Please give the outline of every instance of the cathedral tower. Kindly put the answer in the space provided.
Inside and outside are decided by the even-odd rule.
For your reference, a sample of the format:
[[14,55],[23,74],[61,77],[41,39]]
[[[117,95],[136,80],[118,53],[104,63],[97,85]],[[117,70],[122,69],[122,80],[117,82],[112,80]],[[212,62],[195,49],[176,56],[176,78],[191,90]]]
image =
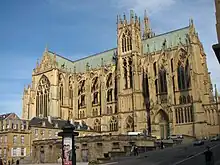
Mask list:
[[124,131],[136,131],[136,125],[138,118],[135,111],[143,108],[141,101],[143,98],[141,91],[142,89],[140,79],[141,81],[141,68],[140,66],[142,50],[141,37],[141,25],[140,20],[134,12],[130,10],[130,20],[127,19],[124,13],[123,19],[119,16],[117,19],[117,40],[118,45],[117,49],[118,55],[117,71],[118,79],[118,102],[120,117],[125,120],[121,120],[121,126],[127,126]]

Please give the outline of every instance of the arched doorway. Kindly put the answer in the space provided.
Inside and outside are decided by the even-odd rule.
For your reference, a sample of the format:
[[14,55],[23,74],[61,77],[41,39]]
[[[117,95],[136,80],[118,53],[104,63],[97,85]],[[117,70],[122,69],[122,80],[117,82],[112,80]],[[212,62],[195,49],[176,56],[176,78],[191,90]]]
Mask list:
[[155,117],[155,123],[157,124],[160,138],[162,139],[166,139],[169,135],[169,118],[166,112],[162,110],[160,110]]

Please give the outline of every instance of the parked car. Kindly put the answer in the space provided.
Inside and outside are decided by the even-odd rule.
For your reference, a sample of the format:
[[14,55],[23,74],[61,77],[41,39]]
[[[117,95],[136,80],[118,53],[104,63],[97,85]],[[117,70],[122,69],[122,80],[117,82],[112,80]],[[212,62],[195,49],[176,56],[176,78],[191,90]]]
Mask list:
[[219,137],[220,136],[215,136],[210,139],[211,143],[212,141],[216,141],[220,140]]
[[200,139],[201,140],[198,139],[193,142],[193,146],[197,146],[204,145],[204,141]]

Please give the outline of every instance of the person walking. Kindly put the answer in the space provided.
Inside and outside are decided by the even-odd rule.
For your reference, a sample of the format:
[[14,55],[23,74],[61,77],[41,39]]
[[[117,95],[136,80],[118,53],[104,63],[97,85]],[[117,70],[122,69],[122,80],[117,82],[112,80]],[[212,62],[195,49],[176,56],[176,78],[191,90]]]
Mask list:
[[213,152],[211,151],[209,146],[205,147],[208,149],[204,152],[205,157],[205,161],[206,165],[214,165],[214,163]]
[[0,157],[0,165],[3,165],[3,161]]

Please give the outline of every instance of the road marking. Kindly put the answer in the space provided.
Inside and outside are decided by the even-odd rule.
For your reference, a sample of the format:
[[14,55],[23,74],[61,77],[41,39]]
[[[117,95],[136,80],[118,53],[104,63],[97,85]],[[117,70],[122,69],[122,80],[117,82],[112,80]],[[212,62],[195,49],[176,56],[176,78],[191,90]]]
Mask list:
[[109,165],[118,164],[118,162],[109,162],[111,163],[99,164],[102,165]]
[[[190,157],[182,160],[173,164],[173,165],[177,165],[188,160],[203,154],[204,152],[205,151],[198,153],[197,154]],[[211,149],[215,148],[219,146],[220,146],[220,144],[219,144],[217,145],[216,145],[212,147],[209,148]]]

